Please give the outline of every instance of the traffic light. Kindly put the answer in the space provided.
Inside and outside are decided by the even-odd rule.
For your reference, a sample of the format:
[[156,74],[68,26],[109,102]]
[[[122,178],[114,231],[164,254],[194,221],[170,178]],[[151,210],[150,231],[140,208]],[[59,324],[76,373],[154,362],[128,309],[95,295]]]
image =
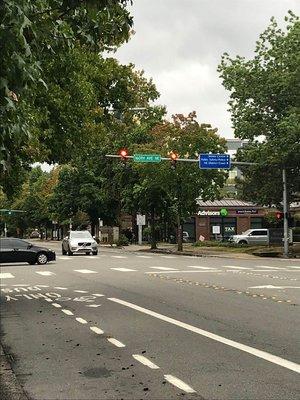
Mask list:
[[120,150],[119,153],[121,160],[123,162],[124,166],[126,162],[128,157],[128,153],[127,149],[124,148]]
[[276,219],[278,220],[282,220],[284,216],[284,213],[279,211],[277,212],[276,213]]
[[175,170],[176,168],[177,161],[178,157],[178,154],[175,152],[171,152],[170,154],[171,164],[171,168]]

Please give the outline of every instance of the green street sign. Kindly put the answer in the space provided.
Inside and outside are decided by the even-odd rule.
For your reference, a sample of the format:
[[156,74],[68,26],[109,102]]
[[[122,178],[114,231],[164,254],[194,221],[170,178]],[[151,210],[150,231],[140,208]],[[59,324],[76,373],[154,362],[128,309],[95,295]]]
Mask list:
[[228,210],[226,208],[222,208],[220,211],[220,215],[223,217],[226,217],[228,214]]
[[133,160],[134,162],[145,163],[157,163],[161,162],[161,156],[158,154],[134,154],[133,156]]

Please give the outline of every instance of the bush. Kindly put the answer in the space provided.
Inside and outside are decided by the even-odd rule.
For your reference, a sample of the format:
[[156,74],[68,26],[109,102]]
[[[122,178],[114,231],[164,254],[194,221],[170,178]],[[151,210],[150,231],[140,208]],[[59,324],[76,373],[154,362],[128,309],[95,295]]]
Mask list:
[[127,246],[129,245],[129,241],[127,237],[125,235],[121,234],[119,237],[118,241],[116,241],[116,245],[119,246]]
[[199,241],[195,243],[194,246],[199,247],[214,247],[239,248],[243,248],[246,246],[243,244],[239,244],[232,242],[211,241],[210,241]]

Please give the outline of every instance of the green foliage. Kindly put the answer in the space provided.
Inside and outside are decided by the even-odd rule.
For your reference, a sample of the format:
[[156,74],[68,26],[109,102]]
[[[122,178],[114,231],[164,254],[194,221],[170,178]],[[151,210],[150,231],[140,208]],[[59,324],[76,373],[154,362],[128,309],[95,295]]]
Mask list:
[[[52,104],[64,101],[69,93],[61,93],[59,86],[56,92],[52,84],[52,78],[63,71],[56,70],[50,79],[48,65],[51,60],[57,63],[71,52],[75,46],[83,48],[96,54],[102,51],[112,50],[125,41],[129,39],[132,20],[126,8],[128,0],[88,0],[83,2],[79,0],[3,0],[0,4],[0,49],[1,59],[0,92],[0,183],[9,192],[12,186],[10,181],[7,185],[8,178],[13,182],[12,175],[19,176],[24,168],[34,161],[50,158],[52,154],[56,152],[57,146],[53,149],[50,141],[42,142],[44,153],[37,148],[36,137],[37,130],[41,134],[45,128],[42,123],[51,111],[51,102],[43,104],[43,108],[34,106],[36,99],[39,99],[50,85],[50,95],[54,96]],[[65,125],[61,125],[60,135],[64,136]],[[85,86],[84,93],[88,92],[89,88]],[[88,103],[90,98],[85,99]]]
[[237,160],[255,162],[260,165],[249,168],[243,168],[244,180],[239,185],[245,199],[253,200],[265,205],[278,204],[282,198],[281,191],[277,189],[282,186],[280,169],[284,166],[288,168],[289,195],[291,200],[294,193],[300,190],[300,129],[300,23],[299,18],[290,12],[286,19],[287,25],[285,30],[281,30],[273,17],[270,26],[262,33],[256,44],[255,55],[253,59],[249,60],[239,56],[234,59],[230,58],[228,54],[224,54],[219,69],[224,87],[231,92],[229,104],[236,138],[249,139],[249,146],[239,151]]

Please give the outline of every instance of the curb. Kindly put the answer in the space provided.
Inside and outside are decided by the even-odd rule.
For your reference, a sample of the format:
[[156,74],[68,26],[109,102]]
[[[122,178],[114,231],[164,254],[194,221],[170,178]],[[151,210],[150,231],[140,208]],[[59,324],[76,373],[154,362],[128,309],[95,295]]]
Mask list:
[[9,355],[5,353],[1,343],[0,344],[0,361],[1,369],[0,373],[1,379],[0,392],[0,396],[1,400],[29,400],[28,396],[25,393],[22,387],[18,381],[15,374],[12,369],[10,360],[9,359]]

